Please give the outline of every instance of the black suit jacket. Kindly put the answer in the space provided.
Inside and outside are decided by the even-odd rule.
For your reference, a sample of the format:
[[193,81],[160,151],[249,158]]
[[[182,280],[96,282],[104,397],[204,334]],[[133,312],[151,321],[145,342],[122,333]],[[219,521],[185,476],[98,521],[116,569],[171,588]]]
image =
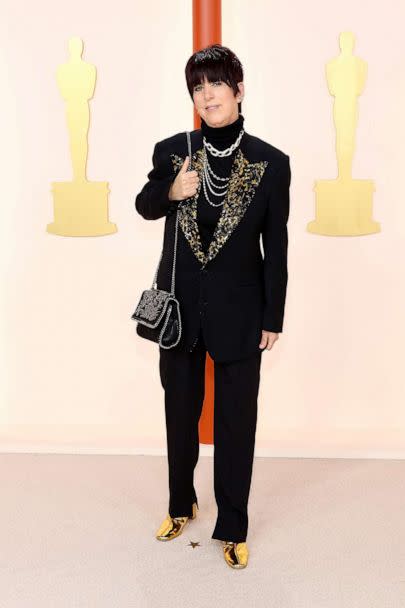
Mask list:
[[[179,218],[175,294],[180,303],[182,323],[182,338],[175,348],[190,350],[196,341],[201,323],[208,352],[214,361],[230,361],[248,357],[261,350],[259,346],[263,330],[282,332],[288,274],[287,262],[290,172],[289,156],[273,146],[245,131],[234,159],[229,181],[228,194],[207,253],[203,251],[197,223],[197,201],[202,182],[203,156],[203,143],[201,129],[191,131],[192,157],[192,168],[198,172],[200,178],[197,196],[183,201],[169,201],[168,192],[188,153],[186,133],[180,132],[155,144],[153,155],[153,168],[147,176],[148,181],[136,197],[135,208],[145,219],[154,220],[165,217],[163,254],[157,278],[157,287],[170,291],[176,215],[175,210],[179,207]],[[262,235],[264,260],[260,248],[260,235]]]

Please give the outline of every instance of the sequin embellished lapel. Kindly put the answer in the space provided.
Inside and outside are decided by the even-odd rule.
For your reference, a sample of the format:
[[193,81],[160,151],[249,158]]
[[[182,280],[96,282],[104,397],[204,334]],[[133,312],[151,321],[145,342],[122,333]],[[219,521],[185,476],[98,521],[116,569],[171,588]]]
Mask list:
[[[203,251],[197,221],[197,203],[202,183],[204,152],[203,146],[192,155],[192,168],[198,172],[199,182],[196,194],[181,205],[179,213],[179,224],[193,252],[203,267],[217,255],[243,217],[252,199],[264,173],[268,161],[262,161],[250,163],[244,155],[240,146],[236,154],[232,165],[226,198],[206,255]],[[175,171],[179,171],[185,159],[171,152],[171,157]]]
[[[192,250],[200,262],[205,266],[206,256],[203,250],[197,222],[197,202],[202,183],[203,163],[204,148],[201,148],[192,155],[192,169],[198,171],[199,181],[197,190],[195,195],[189,199],[185,199],[180,208],[179,215],[179,224]],[[185,159],[174,153],[170,153],[175,171],[178,172],[183,164]]]

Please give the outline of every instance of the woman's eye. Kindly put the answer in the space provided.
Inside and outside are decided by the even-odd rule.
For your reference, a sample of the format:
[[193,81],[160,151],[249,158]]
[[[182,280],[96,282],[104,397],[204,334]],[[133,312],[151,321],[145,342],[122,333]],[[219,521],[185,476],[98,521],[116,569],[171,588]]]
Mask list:
[[[217,85],[221,85],[222,83],[222,81],[218,80],[220,81],[216,81],[210,84]],[[194,91],[197,91],[201,89],[201,85],[197,85],[194,87]]]

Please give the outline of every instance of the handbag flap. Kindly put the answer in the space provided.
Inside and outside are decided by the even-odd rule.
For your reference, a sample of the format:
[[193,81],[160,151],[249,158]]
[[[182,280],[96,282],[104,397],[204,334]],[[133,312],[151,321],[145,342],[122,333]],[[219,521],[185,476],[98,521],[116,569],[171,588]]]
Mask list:
[[150,327],[155,327],[158,325],[164,314],[170,299],[172,298],[172,294],[164,290],[158,289],[148,289],[143,291],[139,302],[131,318]]

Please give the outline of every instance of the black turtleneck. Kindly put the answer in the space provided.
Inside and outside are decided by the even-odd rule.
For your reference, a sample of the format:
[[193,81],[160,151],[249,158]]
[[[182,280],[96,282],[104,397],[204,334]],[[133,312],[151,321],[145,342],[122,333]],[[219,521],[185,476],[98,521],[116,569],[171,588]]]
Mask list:
[[202,135],[204,136],[219,149],[223,149],[229,146],[236,139],[244,125],[244,116],[240,113],[235,121],[227,125],[218,127],[209,126],[201,117],[201,127]]
[[[224,206],[214,207],[206,200],[203,186],[201,182],[200,192],[197,204],[197,221],[203,249],[206,253],[217,223]],[[215,127],[209,126],[201,117],[201,129],[202,135],[209,142],[218,149],[222,150],[228,147],[235,142],[244,124],[244,116],[240,113],[237,119],[233,122],[227,125],[220,127]],[[215,173],[221,177],[229,177],[234,159],[238,149],[237,147],[230,156],[224,157],[219,157],[213,156],[207,149],[208,161],[210,166]],[[207,187],[208,195],[211,201],[216,203],[223,200],[223,195],[218,197],[211,193]],[[215,183],[219,182],[213,178]]]

